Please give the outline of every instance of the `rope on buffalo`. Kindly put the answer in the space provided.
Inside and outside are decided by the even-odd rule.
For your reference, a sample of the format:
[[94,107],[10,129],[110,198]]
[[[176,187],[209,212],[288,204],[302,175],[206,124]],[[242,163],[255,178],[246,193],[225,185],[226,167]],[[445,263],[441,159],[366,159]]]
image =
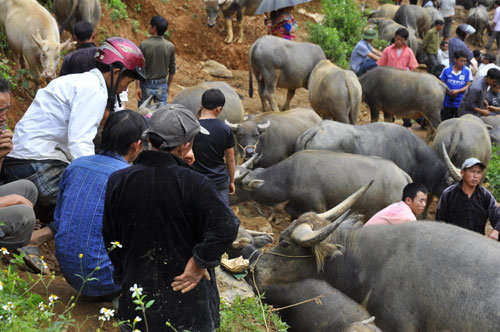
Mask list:
[[259,144],[260,138],[259,138],[254,145],[248,145],[244,147],[240,144],[239,143],[237,144],[239,148],[241,148],[243,151],[243,156],[241,158],[241,164],[239,165],[243,164],[244,158],[245,160],[246,152],[246,148],[249,147],[253,147],[255,153],[257,149],[257,145]]
[[332,290],[334,291],[329,291],[331,292],[321,294],[313,298],[308,299],[297,303],[282,307],[278,308],[270,308],[271,312],[275,312],[286,309],[290,308],[304,304],[311,302],[315,302],[318,304],[322,304],[317,301],[321,298],[334,293],[338,291],[336,290]]

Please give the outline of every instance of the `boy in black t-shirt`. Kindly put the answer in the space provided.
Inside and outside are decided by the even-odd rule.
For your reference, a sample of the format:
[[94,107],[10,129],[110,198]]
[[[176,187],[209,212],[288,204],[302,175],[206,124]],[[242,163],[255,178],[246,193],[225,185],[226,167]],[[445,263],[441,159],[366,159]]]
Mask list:
[[[220,114],[225,103],[225,95],[218,89],[208,89],[202,96],[202,107],[199,114],[199,120],[201,125],[211,133],[207,135],[200,133],[195,137],[193,148],[195,159],[194,165],[195,170],[205,175],[212,180],[221,194],[225,202],[229,207],[229,195],[235,194],[234,175],[235,171],[234,140],[232,133],[229,127],[216,117]],[[226,164],[224,161],[225,156]]]

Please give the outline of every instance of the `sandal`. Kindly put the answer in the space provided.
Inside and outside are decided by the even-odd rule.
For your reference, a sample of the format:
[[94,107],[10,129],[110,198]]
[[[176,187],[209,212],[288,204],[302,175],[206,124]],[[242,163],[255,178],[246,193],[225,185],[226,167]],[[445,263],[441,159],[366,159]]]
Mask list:
[[24,252],[25,254],[23,258],[27,266],[31,268],[35,273],[47,275],[50,274],[50,270],[46,264],[41,257],[41,251],[39,247],[35,246],[25,246],[16,250],[18,254],[22,254]]

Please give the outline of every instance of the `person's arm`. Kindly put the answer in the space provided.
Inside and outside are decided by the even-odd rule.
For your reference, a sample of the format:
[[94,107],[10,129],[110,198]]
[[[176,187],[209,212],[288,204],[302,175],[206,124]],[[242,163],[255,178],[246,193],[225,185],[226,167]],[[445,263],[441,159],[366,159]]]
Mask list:
[[491,238],[494,240],[498,241],[499,237],[500,225],[500,209],[495,199],[491,193],[487,192],[489,194],[488,201],[488,216],[491,224],[493,228],[493,231],[489,234],[489,238]]
[[29,206],[33,209],[33,205],[29,200],[22,196],[17,194],[10,194],[12,195],[8,195],[1,197],[0,198],[0,208],[3,208],[16,205],[25,205]]
[[428,47],[432,37],[432,33],[430,29],[425,35],[424,37],[422,46],[422,50],[426,51]]
[[436,221],[440,221],[447,222],[448,216],[448,201],[447,203],[448,198],[448,194],[444,191],[439,200],[435,215],[435,219]]
[[12,151],[13,147],[12,139],[13,135],[12,131],[8,130],[9,129],[5,129],[1,132],[0,137],[0,168],[1,168],[5,156],[6,156]]
[[138,102],[142,99],[142,91],[140,87],[140,81],[138,80],[137,79],[135,83],[136,89],[136,98]]
[[450,95],[454,97],[461,93],[464,93],[468,88],[471,84],[472,82],[470,81],[468,82],[467,82],[465,86],[459,89],[451,90],[450,91]]
[[378,61],[377,60],[377,65],[380,66],[385,66],[387,65],[388,55],[388,49],[386,48],[382,53],[382,54]]
[[478,105],[478,100],[481,96],[481,92],[475,89],[469,89],[467,95],[466,94],[462,100],[462,103],[464,103],[465,109],[470,112],[477,112],[481,114],[482,115],[489,115],[489,111],[480,107],[483,105]]
[[413,52],[410,48],[408,48],[409,54],[409,59],[408,66],[409,70],[416,70],[414,69],[418,68],[418,61],[417,61],[415,56]]
[[225,155],[226,163],[228,171],[230,177],[229,192],[230,195],[233,195],[235,192],[234,176],[236,167],[234,151],[234,147],[225,150]]
[[170,57],[169,68],[169,73],[167,81],[167,93],[169,93],[170,89],[173,79],[174,75],[176,71],[175,52],[175,48],[174,48]]
[[367,56],[376,61],[380,59],[380,58],[381,57],[376,54],[372,52],[369,52],[367,55]]

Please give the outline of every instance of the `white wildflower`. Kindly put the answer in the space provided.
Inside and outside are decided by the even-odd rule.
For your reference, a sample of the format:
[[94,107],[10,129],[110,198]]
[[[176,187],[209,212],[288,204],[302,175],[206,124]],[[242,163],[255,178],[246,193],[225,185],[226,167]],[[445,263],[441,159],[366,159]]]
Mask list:
[[137,315],[134,319],[134,323],[138,323],[139,322],[143,320],[138,316]]
[[0,291],[3,290],[4,283],[1,281],[0,282]]
[[0,248],[0,252],[1,251],[3,255],[5,255],[9,254],[9,252],[5,247],[1,247],[3,248]]
[[2,306],[2,309],[6,311],[11,311],[14,307],[13,303],[10,301],[8,302],[7,303],[7,304]]
[[[114,310],[112,309],[108,309],[103,307],[102,309],[101,307],[100,313],[103,314],[103,315],[99,317],[99,319],[104,320],[110,320],[110,318],[114,316]],[[102,316],[105,319],[101,319]]]
[[115,247],[122,248],[122,244],[118,241],[113,241],[112,243],[111,241],[111,245]]
[[143,288],[142,287],[138,287],[137,284],[134,284],[132,288],[131,286],[129,289],[133,294],[132,293],[132,298],[137,297],[142,295]]
[[55,301],[59,299],[59,297],[57,295],[53,294],[51,294],[48,299],[49,301],[49,305],[53,305]]

